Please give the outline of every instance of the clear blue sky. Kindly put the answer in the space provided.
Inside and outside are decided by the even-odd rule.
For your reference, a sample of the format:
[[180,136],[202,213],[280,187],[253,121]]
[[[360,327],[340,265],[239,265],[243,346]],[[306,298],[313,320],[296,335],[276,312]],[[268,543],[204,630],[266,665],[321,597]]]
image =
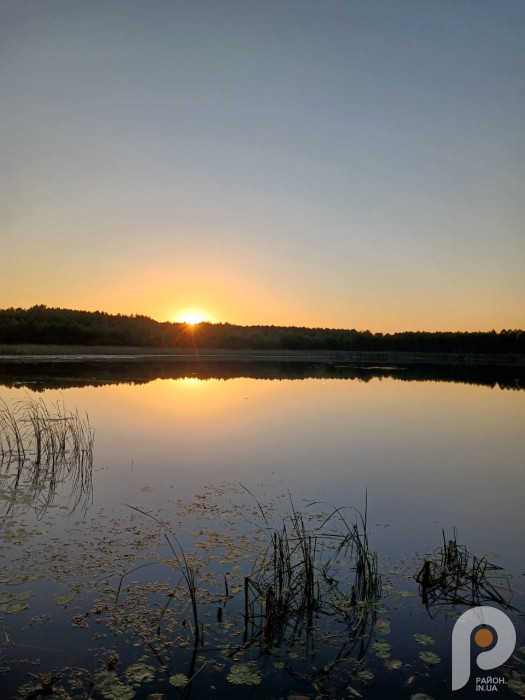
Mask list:
[[212,320],[246,324],[279,324],[377,330],[483,330],[525,327],[525,0],[95,0],[0,0],[0,307],[37,304],[148,315],[166,321],[192,306]]

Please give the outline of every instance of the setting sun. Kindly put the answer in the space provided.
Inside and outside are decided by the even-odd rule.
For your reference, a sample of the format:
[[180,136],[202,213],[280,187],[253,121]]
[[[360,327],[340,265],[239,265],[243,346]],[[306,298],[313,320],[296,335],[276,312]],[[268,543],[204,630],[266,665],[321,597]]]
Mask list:
[[211,320],[209,315],[201,309],[193,308],[188,308],[180,311],[173,316],[172,321],[174,322],[185,323],[189,325],[195,325],[199,323]]

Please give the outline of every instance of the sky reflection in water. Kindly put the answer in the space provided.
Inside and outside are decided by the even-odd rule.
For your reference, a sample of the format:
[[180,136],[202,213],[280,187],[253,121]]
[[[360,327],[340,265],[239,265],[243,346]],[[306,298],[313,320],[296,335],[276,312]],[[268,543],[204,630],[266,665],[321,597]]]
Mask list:
[[[364,508],[366,492],[372,540],[380,553],[394,557],[413,556],[416,551],[431,551],[440,544],[442,527],[449,533],[456,525],[460,539],[474,552],[495,551],[506,568],[523,568],[521,543],[525,520],[523,512],[525,437],[522,428],[525,393],[452,383],[403,382],[392,379],[353,380],[317,379],[271,381],[245,378],[205,381],[193,379],[158,380],[142,385],[126,384],[44,391],[46,403],[62,399],[67,407],[87,411],[95,431],[94,509],[128,503],[144,509],[164,507],[170,499],[189,499],[206,485],[228,482],[244,482],[261,501],[289,491],[295,503],[312,500],[324,500],[335,506]],[[0,395],[7,399],[24,395],[28,390],[2,389]]]

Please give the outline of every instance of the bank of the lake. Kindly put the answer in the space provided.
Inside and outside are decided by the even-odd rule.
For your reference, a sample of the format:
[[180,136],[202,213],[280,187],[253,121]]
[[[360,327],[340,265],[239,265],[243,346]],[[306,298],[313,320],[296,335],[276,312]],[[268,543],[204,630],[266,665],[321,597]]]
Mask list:
[[525,370],[525,355],[514,354],[429,352],[318,350],[226,349],[122,346],[104,346],[29,344],[0,344],[0,362],[33,362],[54,360],[58,361],[90,359],[90,360],[116,358],[123,360],[140,358],[144,360],[186,360],[213,361],[250,360],[304,362],[347,363],[369,365],[373,364],[402,366],[407,365],[438,365],[512,367]]

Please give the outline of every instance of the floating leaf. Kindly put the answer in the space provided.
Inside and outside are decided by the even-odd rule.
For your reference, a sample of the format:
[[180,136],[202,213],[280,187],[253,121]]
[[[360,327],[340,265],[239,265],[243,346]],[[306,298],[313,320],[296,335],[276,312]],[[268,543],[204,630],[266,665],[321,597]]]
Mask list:
[[155,678],[155,669],[147,664],[138,662],[129,666],[125,672],[126,678],[132,685],[139,685],[144,682],[150,681]]
[[189,681],[188,677],[184,674],[182,673],[178,673],[178,674],[171,676],[170,676],[169,680],[170,684],[176,687],[182,687],[186,686]]
[[390,622],[385,619],[378,619],[374,625],[374,630],[379,634],[385,635],[390,633]]
[[66,605],[70,603],[73,600],[74,596],[70,594],[61,594],[63,595],[58,595],[54,597],[55,602],[59,605]]
[[403,667],[403,662],[399,660],[389,659],[385,661],[385,666],[390,670],[397,670]]
[[132,700],[135,696],[135,692],[133,688],[122,683],[119,679],[115,671],[102,671],[95,676],[95,685],[100,691],[103,696],[107,700]]
[[0,605],[7,603],[15,598],[15,594],[13,594],[6,592],[2,591],[1,593],[0,591]]
[[436,642],[435,641],[431,636],[423,634],[417,633],[416,632],[413,636],[416,642],[422,645],[427,646],[432,645]]
[[365,681],[374,679],[374,673],[369,670],[364,669],[360,671],[356,674],[358,679]]
[[379,658],[386,659],[390,657],[391,645],[384,641],[374,641],[372,644],[372,648],[375,654]]
[[506,675],[508,679],[507,686],[514,692],[521,695],[525,694],[525,679],[521,676],[519,672],[514,669],[510,669],[507,671],[505,671],[505,676]]
[[433,665],[439,664],[441,660],[439,656],[433,652],[420,652],[419,656],[426,664]]
[[261,683],[262,677],[257,668],[254,664],[246,664],[243,663],[239,664],[235,664],[231,667],[230,672],[227,676],[228,681],[233,684],[238,684],[257,685]]
[[7,614],[17,614],[29,608],[29,604],[22,602],[11,602],[13,603],[8,603],[1,607],[2,611]]
[[411,696],[411,700],[434,700],[434,698],[433,697],[423,693],[417,693],[412,695]]
[[15,599],[18,601],[23,601],[28,600],[36,596],[36,592],[31,590],[27,590],[16,594]]

